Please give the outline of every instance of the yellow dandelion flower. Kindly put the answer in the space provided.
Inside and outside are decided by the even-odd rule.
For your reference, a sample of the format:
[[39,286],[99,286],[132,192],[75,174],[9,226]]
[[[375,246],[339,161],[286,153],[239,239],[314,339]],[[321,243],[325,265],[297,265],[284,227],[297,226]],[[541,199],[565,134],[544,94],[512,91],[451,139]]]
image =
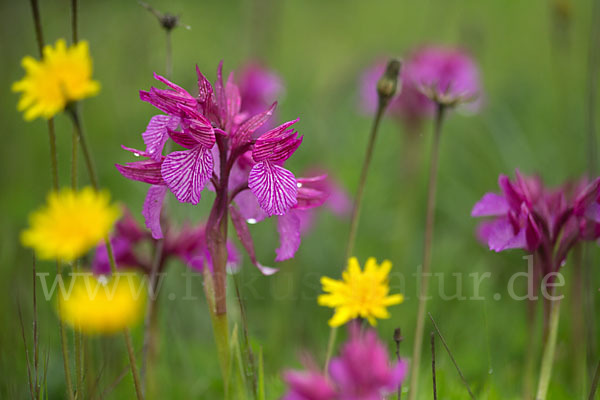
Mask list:
[[144,281],[135,273],[117,273],[108,278],[104,276],[96,277],[90,273],[74,274],[70,281],[65,286],[65,290],[59,292],[57,309],[60,318],[66,323],[85,333],[112,333],[120,331],[135,324],[143,313],[146,296]]
[[107,191],[97,192],[89,186],[77,192],[70,189],[63,189],[58,192],[52,192],[48,195],[47,204],[30,215],[30,227],[21,233],[21,241],[24,246],[33,248],[40,259],[61,259],[67,261],[71,261],[81,256],[107,236],[114,223],[120,215],[120,209],[115,205],[110,203],[110,196]]
[[357,260],[355,257],[349,259],[347,268],[342,274],[343,280],[336,280],[326,277],[321,277],[321,283],[324,291],[329,293],[318,296],[318,304],[336,309],[334,315],[329,321],[329,325],[333,327],[340,326],[351,320],[360,317],[368,320],[371,325],[376,325],[376,319],[385,319],[390,317],[386,307],[402,303],[404,298],[402,294],[389,295],[388,276],[392,266],[391,262],[386,260],[379,266],[374,258],[368,258],[363,272]]
[[97,81],[92,80],[92,63],[89,53],[88,43],[84,40],[68,48],[64,39],[59,39],[53,47],[47,44],[44,48],[42,61],[38,61],[30,56],[23,57],[22,64],[26,74],[23,79],[14,83],[12,87],[13,92],[23,92],[16,109],[24,112],[24,120],[32,120],[40,116],[49,119],[65,108],[68,103],[80,100],[98,93],[100,86]]

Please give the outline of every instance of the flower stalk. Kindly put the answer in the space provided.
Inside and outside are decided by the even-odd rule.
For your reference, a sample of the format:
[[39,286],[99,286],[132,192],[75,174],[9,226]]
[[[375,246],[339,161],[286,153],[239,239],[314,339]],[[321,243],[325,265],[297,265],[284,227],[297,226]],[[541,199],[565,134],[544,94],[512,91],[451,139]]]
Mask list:
[[[592,6],[588,55],[587,88],[587,104],[586,121],[588,161],[588,173],[590,177],[595,176],[598,166],[597,116],[597,88],[600,72],[600,56],[598,52],[600,45],[600,27],[598,23],[600,19],[600,2],[594,1]],[[586,321],[587,349],[587,359],[588,379],[592,378],[593,363],[596,361],[597,345],[596,312],[594,298],[592,294],[595,290],[592,286],[592,273],[595,262],[593,253],[589,245],[583,245],[583,267],[584,291],[582,292],[583,312]]]
[[134,382],[135,389],[138,400],[143,400],[143,395],[141,389],[140,379],[136,365],[136,360],[129,329],[124,329],[124,336],[126,345],[133,378]]
[[[89,177],[91,183],[94,189],[98,190],[99,188],[97,176],[93,163],[89,150],[81,122],[77,105],[77,103],[72,103],[67,106],[66,110],[71,118],[74,126],[75,132],[78,137],[81,147]],[[75,152],[75,148],[73,151]]]
[[[399,363],[401,361],[400,352],[400,345],[404,338],[402,337],[401,330],[400,328],[396,328],[394,331],[393,338],[396,345],[396,357]],[[401,400],[402,390],[402,385],[401,382],[398,386],[397,391],[397,400]]]
[[552,301],[550,315],[550,329],[543,352],[540,370],[540,376],[536,396],[536,400],[545,400],[547,395],[549,385],[551,377],[554,360],[554,356],[556,347],[560,310],[560,300],[556,301]]
[[[85,367],[83,363],[84,356],[83,339],[83,333],[77,327],[74,331],[76,381],[75,385],[77,398],[81,398],[84,396],[83,391],[84,387]],[[74,192],[78,187],[78,158],[79,136],[75,128],[72,133],[72,147],[71,170],[71,185]],[[74,45],[78,43],[78,4],[77,0],[71,0],[71,19],[72,41]],[[80,266],[79,259],[74,262],[76,272],[79,272]]]
[[243,359],[245,371],[244,372],[250,382],[250,388],[255,399],[258,399],[258,387],[256,366],[253,352],[249,342],[248,323],[245,307],[238,283],[235,275],[233,275],[233,281],[240,312],[243,331],[242,330],[243,338],[243,353],[244,357]]
[[435,208],[439,154],[442,126],[446,109],[447,106],[440,102],[437,105],[434,126],[434,135],[432,143],[432,149],[430,165],[428,188],[426,218],[423,260],[417,317],[410,373],[410,385],[409,400],[415,400],[418,391],[419,371],[422,348],[426,309],[426,303],[429,284],[429,278],[431,266],[435,213]]
[[226,399],[229,385],[229,369],[230,359],[229,338],[227,314],[216,314],[215,298],[215,294],[212,274],[206,268],[204,271],[204,289],[207,301],[217,348],[219,363],[223,379],[223,383],[225,394]]
[[396,93],[398,77],[401,66],[400,61],[393,59],[388,64],[385,72],[378,82],[377,86],[378,98],[378,104],[370,134],[357,190],[352,212],[349,235],[346,252],[345,261],[352,256],[358,228],[361,207],[368,174],[381,119],[390,101]]
[[[65,327],[61,319],[59,317],[59,328],[61,344],[61,349],[63,357],[63,365],[65,376],[65,382],[68,398],[70,400],[75,400],[72,383],[68,349],[67,344],[68,344]],[[57,269],[57,275],[61,275],[61,266],[58,260],[56,263]],[[57,303],[58,310],[59,316],[61,313],[61,309],[60,302]]]
[[225,139],[217,136],[216,140],[220,151],[220,178],[215,186],[216,196],[206,227],[208,249],[212,260],[213,270],[205,274],[205,292],[209,306],[211,318],[223,380],[225,394],[227,394],[229,385],[230,361],[229,333],[228,328],[226,296],[226,281],[227,275],[226,270],[227,260],[228,202],[228,180],[230,169],[227,155]]
[[596,367],[590,391],[588,398],[588,400],[594,400],[595,395],[600,381],[600,363],[599,361]]
[[152,360],[153,356],[153,349],[154,331],[156,312],[156,303],[158,298],[157,287],[157,282],[159,270],[161,270],[163,265],[163,259],[164,239],[158,239],[154,241],[154,255],[151,268],[149,282],[149,289],[150,297],[148,300],[144,321],[144,336],[143,341],[140,374],[141,379],[142,391],[145,395],[149,373],[147,373],[148,365],[148,359]]
[[[61,348],[65,378],[65,382],[67,394],[69,400],[74,400],[71,377],[69,357],[66,334],[63,322],[59,318],[58,322],[61,342]],[[59,186],[57,161],[56,138],[53,118],[49,118],[47,121],[49,140],[50,154],[50,163],[52,179],[52,187],[56,192]],[[36,40],[40,57],[43,57],[44,40],[38,0],[30,0],[32,11],[36,36]],[[60,262],[56,260],[57,275],[61,274],[61,267]]]
[[[398,79],[402,65],[398,59],[392,59],[388,63],[385,71],[377,83],[378,103],[374,118],[364,159],[356,195],[352,211],[349,234],[345,256],[344,263],[352,256],[357,234],[361,207],[369,169],[371,162],[381,119],[390,101],[396,93],[398,86]],[[331,359],[337,336],[337,327],[331,327],[326,354],[325,371],[327,371],[330,359]]]
[[434,398],[432,399],[437,400],[437,394],[436,373],[436,367],[435,346],[435,333],[431,331],[430,335],[431,353],[432,380],[433,397]]

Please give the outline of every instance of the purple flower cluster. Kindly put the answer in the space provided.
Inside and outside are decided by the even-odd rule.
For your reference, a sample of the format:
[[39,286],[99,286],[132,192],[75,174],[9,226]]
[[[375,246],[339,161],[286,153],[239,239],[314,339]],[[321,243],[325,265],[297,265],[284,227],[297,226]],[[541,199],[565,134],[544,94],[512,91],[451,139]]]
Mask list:
[[342,348],[340,356],[331,360],[329,367],[329,377],[324,376],[314,368],[304,371],[285,371],[284,378],[289,387],[288,392],[284,395],[283,400],[381,400],[385,395],[395,391],[405,378],[407,370],[406,362],[400,361],[392,365],[389,360],[386,348],[378,339],[375,331],[371,330],[361,333],[358,325],[352,325],[350,329],[350,339]]
[[[116,264],[120,268],[140,269],[144,274],[150,274],[153,260],[146,255],[149,246],[153,246],[155,242],[147,230],[142,229],[129,211],[125,210],[123,217],[115,224],[115,231],[111,237],[111,245]],[[191,268],[202,271],[205,261],[212,270],[210,254],[207,247],[205,229],[203,223],[196,226],[185,225],[180,229],[176,229],[168,224],[165,229],[161,259],[157,261],[159,274],[166,265],[168,260],[173,258],[178,259]],[[95,256],[92,263],[92,271],[98,275],[108,275],[112,271],[105,243],[103,242],[97,246]],[[228,253],[228,267],[231,271],[235,271],[239,268],[240,256],[232,242],[228,241],[227,245]]]
[[[402,89],[399,95],[392,100],[388,107],[388,111],[405,124],[411,130],[417,129],[423,120],[432,116],[435,109],[435,102],[440,101],[444,103],[453,104],[475,100],[469,105],[473,110],[477,109],[480,103],[481,87],[478,68],[472,59],[466,52],[456,49],[449,49],[438,47],[423,47],[411,53],[404,62],[401,72]],[[381,61],[365,71],[361,79],[361,108],[368,113],[374,113],[377,106],[376,82],[385,70],[385,62]]]
[[523,176],[517,169],[515,181],[511,181],[506,175],[500,175],[498,183],[502,193],[487,193],[474,206],[471,213],[472,217],[493,217],[490,221],[483,222],[478,229],[478,237],[488,244],[490,249],[497,252],[509,249],[520,248],[536,256],[540,273],[545,274],[557,271],[564,262],[570,249],[578,242],[584,240],[597,240],[600,236],[600,178],[590,183],[584,180],[576,184],[569,183],[557,189],[546,188],[540,178]]
[[[207,230],[215,229],[222,217],[230,212],[234,226],[242,243],[253,261],[264,273],[273,273],[273,269],[264,267],[256,261],[253,246],[246,223],[255,223],[267,217],[277,216],[281,243],[277,251],[277,262],[293,257],[300,244],[300,221],[294,210],[305,210],[322,205],[328,195],[315,187],[326,177],[298,178],[283,165],[299,147],[303,139],[292,127],[299,119],[286,122],[261,134],[259,130],[268,122],[276,107],[276,103],[259,113],[253,114],[261,97],[256,93],[265,82],[271,82],[269,77],[258,77],[256,70],[252,74],[254,82],[246,83],[249,100],[243,99],[231,73],[227,81],[223,83],[221,63],[218,69],[216,82],[213,86],[197,68],[198,92],[196,96],[157,74],[156,79],[166,85],[167,89],[152,88],[148,91],[140,91],[140,98],[165,113],[152,117],[142,137],[146,146],[145,151],[125,148],[144,160],[116,166],[124,177],[151,184],[142,210],[146,224],[155,239],[164,237],[159,221],[165,193],[170,190],[180,202],[196,204],[200,201],[202,191],[207,187],[218,194],[207,224]],[[184,148],[163,156],[165,145],[169,139]],[[273,93],[276,85],[268,83],[268,92]]]

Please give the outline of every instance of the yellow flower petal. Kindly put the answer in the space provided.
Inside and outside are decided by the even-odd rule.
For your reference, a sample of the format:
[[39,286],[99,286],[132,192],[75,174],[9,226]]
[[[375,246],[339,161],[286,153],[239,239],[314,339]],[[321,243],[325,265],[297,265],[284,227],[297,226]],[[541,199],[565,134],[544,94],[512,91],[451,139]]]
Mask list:
[[337,309],[333,316],[328,322],[331,327],[337,327],[342,325],[349,321],[354,317],[351,309],[346,307],[342,307]]
[[138,275],[133,273],[117,273],[109,279],[103,277],[97,278],[91,274],[77,275],[73,276],[71,282],[64,285],[72,290],[60,291],[57,306],[59,317],[65,322],[77,329],[87,333],[111,333],[120,331],[138,321],[143,312],[147,290],[144,281],[140,279]]
[[34,249],[40,259],[62,259],[66,261],[71,261],[81,256],[105,238],[120,214],[119,207],[110,204],[110,198],[108,192],[98,192],[88,187],[76,192],[70,189],[64,189],[59,192],[53,192],[49,194],[46,206],[30,214],[30,227],[21,233],[21,241],[23,245]]
[[330,326],[338,326],[358,317],[367,319],[371,325],[376,325],[376,319],[384,319],[390,317],[387,306],[398,304],[403,301],[403,297],[400,293],[388,297],[389,291],[388,277],[392,266],[391,262],[385,260],[379,267],[375,258],[369,258],[366,263],[364,271],[361,271],[357,258],[350,258],[347,268],[342,274],[342,281],[332,279],[328,277],[321,277],[321,283],[325,294],[320,295],[317,300],[319,305],[336,309],[334,315],[329,321]]
[[384,305],[388,306],[390,305],[401,304],[404,300],[404,296],[401,294],[397,294],[395,295],[389,296],[385,298],[384,303]]
[[26,74],[22,80],[15,82],[12,86],[13,92],[22,92],[22,98],[18,106],[18,111],[24,111],[24,119],[29,120],[42,116],[46,118],[51,118],[57,113],[63,110],[68,103],[77,101],[97,94],[100,89],[99,83],[92,80],[92,65],[87,42],[83,41],[68,48],[64,39],[59,39],[56,43],[54,48],[49,45],[45,46],[42,60],[38,61],[29,56],[23,57],[22,64]]

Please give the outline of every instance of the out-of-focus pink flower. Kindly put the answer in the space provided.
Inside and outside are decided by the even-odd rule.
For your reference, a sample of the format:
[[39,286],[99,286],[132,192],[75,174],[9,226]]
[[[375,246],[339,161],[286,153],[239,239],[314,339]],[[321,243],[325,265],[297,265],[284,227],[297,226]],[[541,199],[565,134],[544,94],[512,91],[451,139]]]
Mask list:
[[516,170],[516,179],[512,182],[505,174],[499,177],[500,193],[487,193],[474,206],[471,213],[472,217],[492,217],[479,226],[477,234],[480,239],[488,244],[489,248],[497,252],[515,248],[522,248],[536,256],[541,274],[557,271],[565,260],[569,251],[579,240],[597,240],[600,236],[600,178],[590,182],[583,180],[576,184],[568,183],[557,189],[546,188],[539,177],[525,177]]
[[378,339],[374,330],[369,330],[363,335],[357,325],[351,325],[351,338],[343,347],[340,356],[331,360],[329,367],[329,371],[331,378],[337,385],[340,395],[339,399],[356,400],[380,400],[383,395],[393,392],[403,380],[406,375],[407,369],[406,362],[400,361],[394,365],[390,365],[387,351],[385,347]]
[[300,220],[300,230],[303,235],[307,233],[312,227],[316,211],[314,208],[317,204],[313,204],[313,207],[306,207],[307,200],[300,201],[300,197],[306,197],[311,193],[319,193],[312,198],[316,198],[319,203],[322,202],[323,208],[330,211],[339,218],[344,218],[350,215],[352,206],[352,202],[346,190],[326,172],[321,169],[311,169],[306,175],[314,177],[309,179],[299,180],[299,202],[294,211]]
[[357,324],[351,324],[350,329],[350,338],[344,345],[339,356],[331,360],[329,367],[329,379],[319,373],[313,368],[306,372],[288,371],[284,374],[284,379],[289,387],[287,394],[282,399],[286,400],[382,400],[385,395],[395,391],[405,378],[407,370],[407,363],[402,361],[391,364],[386,348],[379,340],[374,330],[368,330],[362,334]]
[[[418,128],[421,122],[425,119],[433,116],[435,109],[435,101],[450,105],[461,103],[467,103],[467,107],[472,111],[476,111],[481,103],[481,86],[478,69],[474,61],[462,50],[438,47],[423,47],[409,54],[403,63],[400,76],[402,84],[400,93],[389,103],[387,111],[392,116],[401,121],[411,130]],[[360,86],[361,109],[370,114],[375,112],[378,101],[378,97],[376,88],[377,82],[385,70],[386,61],[380,60],[362,74]]]
[[[284,90],[283,81],[275,72],[266,68],[255,62],[250,62],[241,68],[238,79],[241,98],[242,98],[241,108],[241,112],[250,115],[255,115],[264,111],[279,98],[280,98]],[[274,126],[275,117],[273,117],[262,127],[256,133],[263,133]]]
[[478,67],[470,56],[463,50],[439,47],[424,47],[417,50],[410,55],[404,66],[406,72],[407,80],[429,98],[436,102],[448,105],[453,105],[477,100],[481,94],[481,85]]
[[328,380],[316,369],[305,371],[288,371],[284,372],[284,379],[289,386],[289,390],[281,400],[333,400],[340,399],[336,391]]
[[[122,218],[117,222],[114,233],[110,238],[114,256],[118,268],[128,268],[139,269],[145,273],[150,273],[152,268],[152,261],[151,256],[145,255],[141,248],[146,250],[154,246],[156,242],[148,231],[142,229],[129,211],[125,210]],[[207,246],[205,229],[204,225],[193,226],[185,225],[179,229],[175,229],[167,222],[163,242],[162,256],[159,262],[158,272],[162,271],[169,259],[176,258],[193,269],[201,270],[205,267],[212,269],[212,264]],[[105,244],[102,242],[97,246],[95,256],[92,263],[92,271],[96,274],[106,275],[111,273],[110,262]],[[227,245],[228,253],[228,268],[230,272],[235,272],[239,268],[240,258],[239,254],[232,242],[228,241]]]

